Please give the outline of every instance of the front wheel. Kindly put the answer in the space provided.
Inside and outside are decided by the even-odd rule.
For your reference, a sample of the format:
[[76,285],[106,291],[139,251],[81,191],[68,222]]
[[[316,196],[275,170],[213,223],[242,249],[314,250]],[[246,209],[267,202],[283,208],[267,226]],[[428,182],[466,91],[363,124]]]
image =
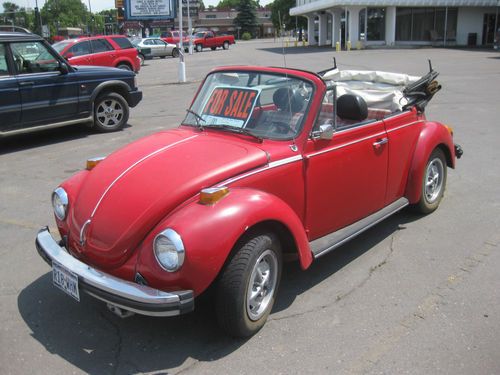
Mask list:
[[447,176],[447,169],[446,159],[444,153],[441,149],[436,148],[431,154],[426,165],[422,182],[421,193],[421,197],[419,201],[415,206],[416,210],[421,213],[426,214],[430,213],[437,209],[443,196],[446,184]]
[[176,48],[175,47],[172,51],[172,57],[175,58],[179,57],[179,50]]
[[223,49],[226,50],[229,48],[229,42],[227,41],[226,40],[223,44]]
[[196,51],[198,52],[202,52],[203,47],[201,46],[203,45],[200,44],[196,45]]
[[97,98],[94,103],[94,124],[99,131],[106,132],[116,131],[124,126],[128,120],[129,116],[129,106],[125,99],[117,93],[111,92],[113,93],[105,93]]
[[281,275],[282,263],[281,249],[279,241],[274,234],[268,233],[252,237],[237,247],[233,256],[222,272],[217,285],[216,303],[217,317],[220,325],[229,335],[237,337],[248,337],[259,331],[265,323],[274,303],[278,288]]

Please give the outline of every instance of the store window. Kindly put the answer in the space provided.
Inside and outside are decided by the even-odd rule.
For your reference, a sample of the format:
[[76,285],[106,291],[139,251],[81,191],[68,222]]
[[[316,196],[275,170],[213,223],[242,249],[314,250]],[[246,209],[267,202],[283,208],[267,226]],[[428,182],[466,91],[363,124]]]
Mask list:
[[381,41],[385,40],[385,8],[365,8],[360,11],[359,18],[359,38],[370,41]]
[[396,10],[396,41],[440,41],[444,40],[446,28],[446,40],[455,40],[456,34],[458,8],[448,8],[447,13],[445,8],[422,8],[424,7],[414,8],[398,7]]

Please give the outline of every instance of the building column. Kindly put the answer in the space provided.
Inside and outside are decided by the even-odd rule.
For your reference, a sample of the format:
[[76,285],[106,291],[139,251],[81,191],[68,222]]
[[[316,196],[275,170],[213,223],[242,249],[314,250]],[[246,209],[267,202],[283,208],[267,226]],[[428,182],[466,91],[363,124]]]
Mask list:
[[349,13],[348,32],[348,38],[351,42],[352,47],[354,47],[359,40],[359,13],[362,8],[363,10],[363,7],[355,6],[351,7],[348,7],[347,9]]
[[396,24],[396,7],[388,7],[386,8],[385,19],[386,19],[385,26],[385,39],[386,45],[391,46],[395,44]]
[[341,12],[338,10],[332,10],[332,9],[327,11],[332,17],[332,23],[331,27],[332,27],[331,33],[332,35],[332,39],[331,43],[334,48],[336,47],[336,42],[340,42],[341,40],[340,36],[341,28]]
[[308,22],[308,27],[307,34],[308,32],[308,37],[307,37],[309,45],[315,45],[317,44],[315,40],[315,25],[314,21],[315,19],[315,15],[313,14],[309,14],[311,15],[305,15],[306,18],[307,16]]
[[318,45],[321,46],[327,45],[326,44],[327,29],[328,23],[327,14],[323,13],[318,15],[319,22],[318,25],[319,29],[318,38]]

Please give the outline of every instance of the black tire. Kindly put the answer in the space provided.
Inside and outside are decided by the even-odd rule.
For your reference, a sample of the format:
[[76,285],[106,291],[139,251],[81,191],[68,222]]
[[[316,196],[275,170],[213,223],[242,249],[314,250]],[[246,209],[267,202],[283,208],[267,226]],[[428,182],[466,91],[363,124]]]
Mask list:
[[[273,306],[279,285],[281,275],[282,263],[281,247],[279,241],[275,235],[267,233],[254,236],[240,243],[220,275],[216,287],[216,307],[217,317],[220,327],[230,335],[236,337],[248,337],[259,331],[264,325]],[[254,297],[248,293],[254,291]]]
[[228,41],[224,41],[223,45],[223,49],[225,50],[229,49],[229,45],[230,45]]
[[198,52],[202,52],[203,48],[201,44],[197,44],[196,47],[196,51]]
[[130,67],[128,64],[124,63],[121,63],[116,66],[119,69],[130,71],[132,71],[131,65]]
[[120,129],[127,123],[129,116],[129,107],[127,102],[120,94],[113,92],[109,93],[105,93],[97,97],[94,103],[94,125],[97,130],[101,132],[112,132]]
[[167,57],[165,56],[160,56],[161,59],[165,59]]
[[217,47],[211,47],[212,52],[213,51],[216,50]]
[[179,57],[179,50],[176,48],[175,47],[172,51],[172,57],[175,58]]
[[414,207],[415,210],[423,214],[428,214],[436,210],[440,203],[445,190],[447,178],[447,165],[444,153],[440,148],[435,148],[431,154],[426,164],[422,180],[421,189],[421,197],[418,203]]
[[145,62],[145,56],[141,54],[138,54],[139,60],[140,58],[141,66],[144,66]]

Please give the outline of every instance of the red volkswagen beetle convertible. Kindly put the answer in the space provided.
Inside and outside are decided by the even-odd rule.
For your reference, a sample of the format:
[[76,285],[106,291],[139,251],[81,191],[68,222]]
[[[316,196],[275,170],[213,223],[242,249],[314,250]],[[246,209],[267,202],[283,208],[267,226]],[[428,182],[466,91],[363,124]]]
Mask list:
[[454,144],[452,128],[424,118],[424,108],[439,88],[434,70],[421,78],[392,73],[332,70],[316,73],[291,69],[241,66],[218,68],[207,75],[179,129],[160,132],[139,140],[104,158],[88,159],[86,168],[58,186],[51,197],[61,241],[56,241],[45,227],[37,234],[36,245],[39,253],[52,267],[53,283],[78,301],[83,291],[107,303],[111,310],[121,316],[136,313],[155,316],[171,316],[193,311],[195,298],[212,286],[219,324],[232,336],[249,336],[258,331],[264,324],[272,308],[279,286],[283,259],[296,257],[304,271],[315,260],[409,204],[423,213],[430,213],[438,207],[444,193],[448,166],[453,169],[462,149]]

